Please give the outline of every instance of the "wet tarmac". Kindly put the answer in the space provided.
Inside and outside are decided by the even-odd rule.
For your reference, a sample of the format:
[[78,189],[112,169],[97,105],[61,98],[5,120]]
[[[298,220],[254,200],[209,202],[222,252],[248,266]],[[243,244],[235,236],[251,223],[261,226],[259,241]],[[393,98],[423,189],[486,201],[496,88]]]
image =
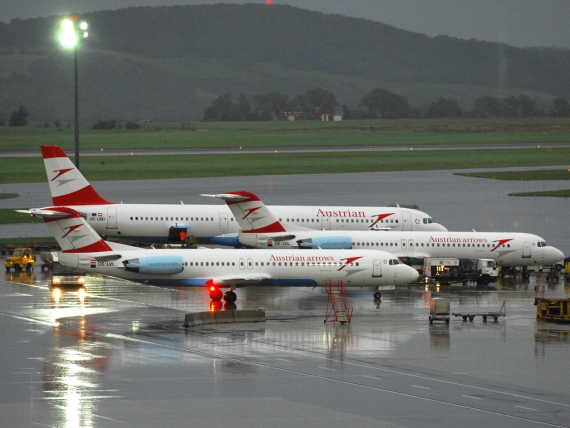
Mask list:
[[[183,328],[184,313],[233,308],[212,307],[205,290],[152,287],[101,277],[89,277],[85,294],[72,289],[55,298],[49,287],[49,275],[38,268],[32,273],[7,273],[0,280],[0,328],[1,336],[0,427],[223,427],[436,427],[447,426],[480,427],[570,427],[570,399],[567,364],[570,347],[570,325],[547,322],[535,318],[534,285],[545,285],[547,296],[570,297],[570,284],[561,281],[550,283],[538,276],[525,283],[508,277],[494,287],[456,286],[405,287],[384,293],[382,302],[374,302],[368,289],[349,290],[348,297],[354,312],[351,324],[324,323],[328,298],[321,289],[252,287],[238,290],[237,309],[265,308],[267,322],[215,325]],[[429,301],[433,296],[450,298],[452,312],[497,311],[506,300],[507,317],[484,323],[480,317],[471,322],[452,317],[449,326],[442,322],[428,323]]]
[[[183,328],[184,313],[232,308],[212,307],[205,290],[150,287],[107,278],[89,277],[85,294],[70,289],[56,300],[48,286],[49,276],[37,267],[32,275],[8,273],[0,281],[0,365],[0,427],[230,427],[439,427],[443,426],[484,427],[570,426],[570,397],[567,365],[570,348],[570,326],[535,319],[534,285],[545,285],[547,297],[570,297],[570,284],[532,277],[527,283],[507,277],[495,287],[480,288],[457,286],[426,289],[420,286],[385,292],[381,303],[374,303],[370,290],[349,290],[349,304],[355,309],[351,325],[324,323],[328,299],[322,289],[250,287],[238,290],[237,309],[266,309],[267,322]],[[269,204],[332,205],[358,205],[415,204],[451,230],[511,231],[535,233],[570,255],[569,201],[562,198],[508,198],[510,192],[549,190],[565,187],[563,182],[542,181],[530,182],[487,180],[456,176],[450,171],[413,172],[311,175],[136,181],[92,183],[106,199],[134,203],[213,203],[197,195],[244,188],[257,193]],[[452,318],[449,326],[442,322],[428,323],[429,299],[434,296],[450,298],[452,312],[495,311],[507,301],[507,317],[485,323]],[[15,199],[0,200],[0,209],[51,205],[47,183],[2,185],[1,191],[22,195]],[[49,236],[43,223],[28,226],[1,226],[0,237]]]

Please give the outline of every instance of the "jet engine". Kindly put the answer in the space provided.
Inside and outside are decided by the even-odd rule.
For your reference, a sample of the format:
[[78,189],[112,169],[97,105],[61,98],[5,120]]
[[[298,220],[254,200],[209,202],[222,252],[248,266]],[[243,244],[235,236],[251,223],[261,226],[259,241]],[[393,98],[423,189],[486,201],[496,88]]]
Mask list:
[[311,249],[319,248],[322,249],[352,249],[352,240],[350,237],[342,236],[332,236],[330,237],[316,237],[298,240],[297,243],[300,248]]
[[176,274],[182,272],[184,269],[184,262],[181,256],[170,255],[168,256],[160,256],[142,257],[129,260],[123,261],[126,270],[132,272],[143,274],[159,275],[170,274]]

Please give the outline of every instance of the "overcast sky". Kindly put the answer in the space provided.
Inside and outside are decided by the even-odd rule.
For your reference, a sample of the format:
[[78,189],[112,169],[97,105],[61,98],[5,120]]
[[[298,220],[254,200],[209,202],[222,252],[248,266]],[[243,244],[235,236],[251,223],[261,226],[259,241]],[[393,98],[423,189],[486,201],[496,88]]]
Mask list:
[[[274,4],[286,4],[311,10],[369,19],[392,25],[399,28],[434,36],[442,34],[465,39],[473,39],[501,42],[520,47],[555,47],[570,48],[570,0],[272,0]],[[0,0],[0,21],[9,22],[15,18],[26,19],[41,16],[59,15],[123,8],[133,6],[150,6],[184,4],[243,3],[266,3],[268,0],[235,0],[231,1],[217,0]]]

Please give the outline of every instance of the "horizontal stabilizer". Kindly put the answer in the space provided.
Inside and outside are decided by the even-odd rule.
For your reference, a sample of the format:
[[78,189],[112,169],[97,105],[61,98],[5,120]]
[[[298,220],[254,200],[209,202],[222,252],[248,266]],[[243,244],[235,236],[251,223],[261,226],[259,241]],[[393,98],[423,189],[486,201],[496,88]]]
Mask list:
[[18,210],[18,212],[27,213],[33,216],[43,218],[64,218],[72,216],[69,212],[56,210],[48,208],[33,208],[29,210]]
[[200,196],[210,197],[215,198],[221,199],[226,201],[235,202],[241,202],[251,200],[250,196],[243,195],[233,194],[226,193],[228,194],[200,194]]

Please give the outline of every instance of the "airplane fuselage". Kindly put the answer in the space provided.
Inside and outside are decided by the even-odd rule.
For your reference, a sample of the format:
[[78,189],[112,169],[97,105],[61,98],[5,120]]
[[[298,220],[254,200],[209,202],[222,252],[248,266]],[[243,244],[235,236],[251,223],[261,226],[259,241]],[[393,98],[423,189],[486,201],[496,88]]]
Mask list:
[[336,286],[339,280],[347,287],[362,287],[384,285],[394,285],[412,282],[418,277],[417,271],[403,264],[392,255],[383,251],[373,250],[354,251],[350,250],[326,250],[310,252],[302,250],[276,250],[272,251],[220,249],[190,249],[176,250],[168,249],[128,250],[92,253],[62,252],[59,256],[59,263],[84,270],[91,274],[101,274],[154,285],[183,286],[198,286],[203,287],[211,285],[221,288],[237,287],[249,285],[306,286],[312,287],[324,285],[329,280]]
[[[238,239],[246,246],[259,249],[298,248],[302,245],[309,246],[309,240],[315,240],[322,248],[326,248],[327,242],[334,244],[342,237],[348,237],[352,248],[356,250],[375,249],[389,252],[400,258],[409,257],[447,257],[471,259],[489,258],[495,260],[499,266],[519,266],[550,265],[563,258],[562,251],[547,245],[544,239],[536,235],[524,233],[480,232],[394,232],[386,233],[382,231],[302,231],[267,234],[241,233]],[[279,239],[285,235],[288,239]]]
[[[193,236],[202,244],[212,243],[233,246],[240,246],[236,236],[219,237],[222,235],[236,234],[240,229],[238,224],[227,205],[127,204],[111,204],[107,205],[68,205],[82,214],[97,233],[103,236],[157,244],[178,241],[167,238],[181,230],[189,237]],[[352,207],[348,208],[309,206],[271,206],[272,212],[285,222],[317,230],[360,230],[365,231],[371,228],[386,228],[392,231],[402,230],[419,231],[423,230],[440,231],[447,229],[435,222],[426,214],[418,210],[394,207]]]

